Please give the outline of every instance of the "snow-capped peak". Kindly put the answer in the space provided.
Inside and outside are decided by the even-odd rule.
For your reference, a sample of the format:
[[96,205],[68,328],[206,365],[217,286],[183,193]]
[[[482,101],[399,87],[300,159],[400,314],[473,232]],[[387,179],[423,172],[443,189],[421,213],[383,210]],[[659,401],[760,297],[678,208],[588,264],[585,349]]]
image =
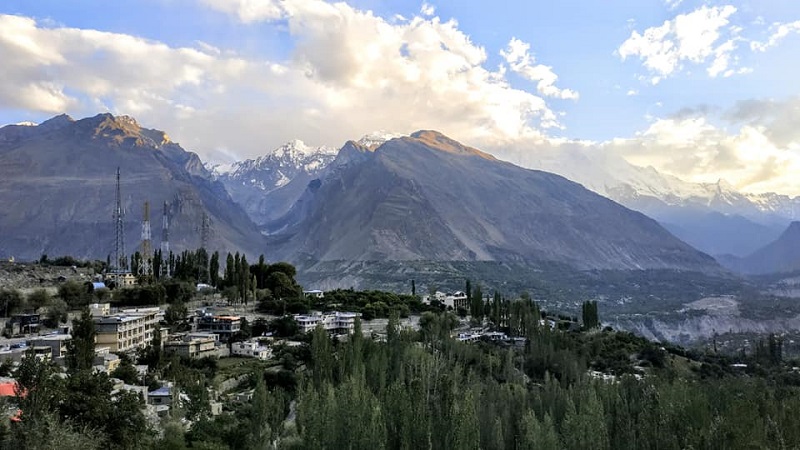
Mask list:
[[[304,159],[310,156],[318,154],[335,154],[337,150],[330,147],[324,146],[315,147],[309,146],[299,139],[294,139],[275,149],[269,154],[264,156],[268,157],[272,155],[281,158],[288,158],[294,160]],[[256,161],[262,160],[264,157],[259,157]]]
[[204,166],[215,178],[232,173],[236,168],[238,163],[234,162],[235,163],[221,163],[217,164],[205,163]]
[[372,132],[365,135],[356,142],[365,147],[372,149],[376,148],[389,140],[405,136],[407,136],[402,134],[389,132],[381,130],[379,131]]
[[14,125],[20,126],[33,127],[37,126],[38,124],[34,122],[28,121],[22,121],[24,122],[15,123]]

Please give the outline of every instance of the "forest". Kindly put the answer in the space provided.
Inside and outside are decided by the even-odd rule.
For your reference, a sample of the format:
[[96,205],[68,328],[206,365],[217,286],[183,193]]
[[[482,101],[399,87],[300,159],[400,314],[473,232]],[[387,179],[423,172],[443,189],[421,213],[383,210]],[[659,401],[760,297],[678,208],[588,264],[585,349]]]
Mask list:
[[[389,321],[384,341],[364,338],[359,321],[350,338],[331,337],[322,327],[314,331],[303,347],[279,354],[282,370],[252,372],[253,399],[229,407],[220,415],[212,416],[204,403],[203,388],[216,365],[163,359],[154,348],[142,354],[140,359],[165,376],[174,378],[190,394],[184,421],[173,415],[156,426],[148,425],[137,406],[142,400],[129,395],[110,395],[106,376],[86,370],[87,339],[77,339],[65,378],[46,362],[31,358],[16,370],[23,390],[16,400],[21,420],[0,427],[1,448],[38,449],[42,448],[209,449],[561,449],[676,449],[793,448],[800,447],[800,380],[795,361],[783,361],[780,338],[772,336],[756,344],[751,354],[726,356],[651,342],[628,333],[600,328],[596,304],[585,304],[583,317],[591,323],[578,332],[550,328],[535,305],[528,301],[513,301],[499,315],[502,329],[511,336],[524,338],[511,343],[479,342],[466,344],[451,337],[458,318],[451,313],[422,313],[419,330],[401,329],[396,313]],[[90,328],[76,333],[91,336]]]

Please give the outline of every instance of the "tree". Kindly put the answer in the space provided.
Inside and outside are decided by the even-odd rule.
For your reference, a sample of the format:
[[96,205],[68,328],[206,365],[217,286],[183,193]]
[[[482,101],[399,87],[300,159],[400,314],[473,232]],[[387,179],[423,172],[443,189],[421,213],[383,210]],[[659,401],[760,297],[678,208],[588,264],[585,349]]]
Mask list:
[[290,315],[286,315],[273,320],[269,325],[269,329],[279,337],[291,337],[297,335],[299,332],[299,326],[294,317]]
[[68,316],[68,305],[61,298],[55,298],[50,301],[45,318],[46,325],[52,328],[57,327],[61,323],[67,322]]
[[20,292],[14,289],[10,289],[0,288],[0,309],[5,317],[9,317],[18,311],[23,306],[23,298]]
[[120,364],[110,375],[112,378],[116,378],[121,380],[126,383],[132,385],[137,385],[141,384],[139,373],[130,360],[126,358],[122,360]]
[[479,284],[475,286],[470,298],[470,314],[474,319],[478,321],[482,321],[483,317],[484,308],[482,291]]
[[184,321],[188,314],[188,309],[185,303],[181,301],[176,301],[169,305],[166,310],[164,318],[168,325],[175,325]]
[[254,391],[248,429],[250,434],[249,439],[250,443],[249,448],[255,450],[265,450],[271,448],[271,444],[270,439],[272,434],[268,419],[270,404],[269,406],[268,394],[265,382],[263,376],[257,376],[256,387]]
[[220,265],[219,258],[220,256],[218,251],[215,251],[212,255],[210,260],[209,267],[209,273],[211,285],[218,288],[220,279],[219,277]]
[[48,413],[55,409],[63,394],[63,389],[61,381],[56,375],[58,369],[51,360],[35,358],[32,348],[20,362],[14,376],[17,382],[16,393],[16,402],[25,415],[27,420],[38,420]]
[[58,291],[58,297],[65,301],[70,308],[79,308],[89,304],[90,297],[87,288],[83,285],[74,281],[67,281],[59,286]]
[[600,323],[598,314],[597,301],[585,301],[582,305],[582,317],[583,325],[585,329],[594,329],[600,327]]
[[28,305],[33,309],[34,313],[38,312],[39,309],[46,306],[50,303],[50,296],[45,289],[36,289],[28,295],[27,300]]
[[88,306],[83,311],[80,318],[73,319],[72,328],[72,338],[68,344],[68,353],[66,359],[67,367],[70,373],[74,374],[81,371],[91,371],[95,354],[95,343],[96,331],[94,321]]

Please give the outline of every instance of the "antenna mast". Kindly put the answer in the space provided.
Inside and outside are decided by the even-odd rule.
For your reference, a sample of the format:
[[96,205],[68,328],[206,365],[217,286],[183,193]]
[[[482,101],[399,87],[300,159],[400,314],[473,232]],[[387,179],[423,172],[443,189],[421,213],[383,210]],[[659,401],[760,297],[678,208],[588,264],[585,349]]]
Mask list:
[[127,272],[128,267],[127,260],[127,256],[125,252],[124,233],[124,217],[125,213],[122,207],[122,203],[120,183],[120,169],[118,166],[116,173],[116,203],[113,217],[115,224],[115,255],[111,269],[112,273],[119,274]]
[[142,261],[139,267],[139,275],[149,276],[153,274],[153,256],[151,236],[151,230],[149,218],[149,202],[144,202],[144,215],[142,225],[142,230],[141,237],[142,241],[141,246],[141,253]]
[[160,246],[162,262],[161,265],[161,277],[170,278],[169,255],[170,250],[169,237],[169,204],[165,201],[163,205],[162,228],[162,234]]

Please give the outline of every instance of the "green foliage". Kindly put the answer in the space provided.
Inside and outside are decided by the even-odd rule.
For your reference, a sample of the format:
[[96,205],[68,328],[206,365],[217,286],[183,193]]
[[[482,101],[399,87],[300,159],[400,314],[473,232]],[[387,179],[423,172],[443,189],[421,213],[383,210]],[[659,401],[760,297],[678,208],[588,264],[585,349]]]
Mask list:
[[49,305],[51,298],[47,291],[44,289],[36,289],[28,295],[26,301],[29,307],[33,309],[34,313],[37,313],[40,309]]
[[20,311],[24,305],[23,297],[19,291],[15,289],[0,288],[0,310],[5,317],[9,317],[14,314]]
[[90,311],[87,306],[83,311],[80,318],[74,319],[72,323],[72,338],[68,344],[68,351],[66,359],[67,367],[71,374],[74,374],[81,371],[91,371],[95,354],[95,345],[96,331],[94,321]]
[[88,305],[91,301],[91,296],[86,286],[76,281],[67,281],[59,286],[57,295],[61,299],[68,305],[70,309],[77,309]]
[[587,301],[582,304],[582,321],[584,329],[592,329],[599,328],[600,324],[598,312],[598,305],[597,301]]
[[164,304],[166,300],[166,290],[164,286],[160,284],[154,284],[150,285],[143,285],[130,287],[122,289],[116,289],[113,294],[113,302],[118,306],[127,306],[125,307],[159,305]]
[[123,359],[119,366],[110,374],[111,377],[119,379],[128,384],[135,385],[141,385],[141,380],[138,371],[130,361],[129,359]]

